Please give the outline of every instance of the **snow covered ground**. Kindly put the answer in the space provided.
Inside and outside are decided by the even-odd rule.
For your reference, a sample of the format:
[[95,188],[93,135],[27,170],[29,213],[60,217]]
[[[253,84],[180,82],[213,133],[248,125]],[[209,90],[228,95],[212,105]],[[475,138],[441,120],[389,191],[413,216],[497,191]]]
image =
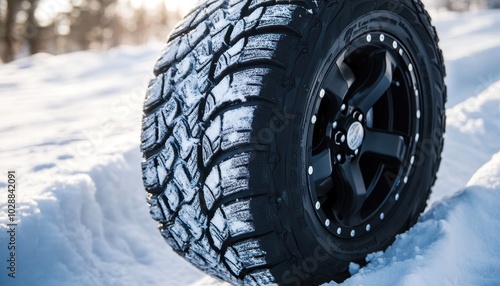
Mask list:
[[[142,102],[152,67],[161,47],[159,43],[138,48],[122,47],[104,53],[82,52],[59,56],[38,55],[0,67],[0,252],[0,285],[223,285],[194,268],[178,256],[164,243],[147,211],[141,179],[139,141]],[[500,11],[485,11],[469,14],[445,14],[435,15],[448,70],[447,82],[449,89],[447,139],[438,181],[428,207],[417,225],[399,237],[387,251],[370,255],[368,265],[359,271],[353,264],[354,276],[346,281],[345,285],[494,285],[500,283],[500,200],[500,20]],[[7,223],[7,171],[17,172],[16,279],[7,277],[8,242]]]

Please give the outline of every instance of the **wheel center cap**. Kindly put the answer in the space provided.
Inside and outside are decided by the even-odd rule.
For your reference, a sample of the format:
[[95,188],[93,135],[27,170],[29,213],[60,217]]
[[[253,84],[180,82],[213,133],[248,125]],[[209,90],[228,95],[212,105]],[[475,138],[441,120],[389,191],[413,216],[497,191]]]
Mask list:
[[364,137],[364,129],[361,123],[359,122],[355,122],[349,127],[347,135],[347,143],[349,148],[354,151],[360,147],[363,141]]

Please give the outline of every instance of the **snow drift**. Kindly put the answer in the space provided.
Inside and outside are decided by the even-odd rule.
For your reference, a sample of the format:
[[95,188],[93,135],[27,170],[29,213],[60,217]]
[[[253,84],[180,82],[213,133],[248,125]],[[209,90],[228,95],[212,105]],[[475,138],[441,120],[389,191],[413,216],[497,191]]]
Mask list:
[[[153,45],[139,48],[122,47],[106,53],[83,52],[60,56],[38,55],[0,67],[0,92],[2,96],[0,110],[5,119],[1,121],[2,143],[0,168],[1,172],[0,227],[0,285],[160,285],[167,281],[175,285],[186,285],[204,276],[167,247],[158,232],[146,206],[140,164],[142,159],[139,149],[141,106],[159,46]],[[7,170],[15,170],[17,175],[17,216],[18,220],[16,248],[17,263],[16,279],[9,278],[6,273],[7,239],[6,186]]]

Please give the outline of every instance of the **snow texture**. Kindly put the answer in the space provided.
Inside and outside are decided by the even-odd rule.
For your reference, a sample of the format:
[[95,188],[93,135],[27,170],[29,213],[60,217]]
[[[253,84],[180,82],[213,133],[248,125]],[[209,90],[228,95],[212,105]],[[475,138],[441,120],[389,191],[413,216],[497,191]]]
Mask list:
[[[1,119],[0,185],[0,285],[225,285],[200,272],[170,249],[160,236],[148,212],[141,176],[139,144],[142,101],[152,75],[148,72],[158,54],[159,44],[137,48],[121,47],[105,53],[81,52],[56,57],[42,54],[0,66]],[[483,11],[474,13],[434,15],[443,48],[448,71],[447,83],[449,88],[448,121],[443,160],[436,185],[427,209],[418,223],[407,232],[397,237],[395,243],[385,251],[369,255],[369,264],[363,268],[351,263],[350,271],[354,274],[344,285],[496,285],[500,280],[500,239],[500,149],[500,72],[497,60],[500,56],[500,11]],[[15,281],[7,277],[5,264],[7,235],[6,176],[8,169],[17,172],[17,268]],[[239,223],[234,223],[221,211],[216,212],[208,230],[223,239],[230,233],[237,233],[251,226],[251,222],[245,223],[249,201],[242,201],[222,208],[236,214]],[[227,113],[212,122],[213,132],[205,135],[215,142],[222,124],[246,124],[241,116]],[[219,187],[220,171],[238,173],[238,167],[222,165],[227,170],[219,170],[207,179],[207,186],[213,191],[227,191]],[[154,216],[164,216],[162,209],[178,207],[178,200],[149,199],[156,204],[152,209]],[[261,271],[246,277],[249,286],[270,281],[268,271]],[[235,270],[245,261],[235,256],[241,247],[255,247],[255,241],[235,247],[225,255],[233,258]],[[198,40],[195,33],[189,42],[176,42],[179,57],[191,43]],[[176,180],[183,186],[186,169],[175,168]],[[162,180],[166,174],[153,174],[147,180]],[[191,216],[192,209],[187,208],[180,211],[181,216]],[[191,58],[178,68],[190,69]],[[153,82],[149,89],[161,88],[160,82]],[[194,226],[190,233],[198,236],[201,231]],[[182,239],[184,229],[179,229],[177,239]],[[236,45],[232,53],[237,54],[241,46]],[[148,101],[153,106],[156,99],[148,97]],[[238,138],[218,138],[230,142]],[[253,21],[249,16],[242,25]],[[165,164],[171,164],[165,155]]]
[[[137,48],[121,47],[105,53],[80,52],[56,57],[42,54],[0,66],[0,113],[4,120],[0,121],[1,143],[0,158],[0,210],[0,285],[166,285],[189,285],[206,276],[170,249],[163,240],[148,212],[141,176],[139,145],[142,101],[152,75],[149,68],[154,65],[160,44]],[[6,173],[9,169],[17,172],[17,268],[15,280],[7,277],[6,261],[7,257]],[[156,215],[162,215],[159,207]]]

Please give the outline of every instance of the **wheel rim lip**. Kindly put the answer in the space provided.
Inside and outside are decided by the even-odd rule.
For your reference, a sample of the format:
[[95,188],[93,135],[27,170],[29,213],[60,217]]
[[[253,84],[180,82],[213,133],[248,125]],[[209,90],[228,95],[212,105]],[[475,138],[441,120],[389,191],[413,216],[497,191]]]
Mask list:
[[[416,152],[421,132],[421,104],[419,77],[414,63],[416,62],[411,56],[403,42],[396,37],[388,33],[380,31],[369,31],[350,41],[334,60],[324,63],[323,69],[330,69],[332,65],[339,61],[343,61],[351,55],[354,50],[365,46],[376,47],[387,50],[393,55],[398,57],[398,66],[404,63],[406,72],[402,76],[408,76],[410,83],[406,88],[409,98],[415,101],[408,103],[410,112],[419,113],[415,121],[410,122],[410,126],[414,126],[413,133],[410,134],[408,146],[410,147],[406,153],[404,161],[401,164],[396,178],[386,197],[380,205],[370,214],[358,224],[350,225],[346,224],[330,214],[324,211],[316,193],[316,187],[309,167],[307,178],[308,189],[316,215],[320,222],[325,227],[336,236],[342,238],[354,238],[362,236],[368,233],[383,223],[401,200],[410,176],[414,169],[414,163],[416,156]],[[317,90],[312,90],[309,96],[313,98],[312,107],[307,110],[313,110],[314,115],[319,109],[319,105],[324,95],[323,87],[325,78],[318,80],[320,84]],[[314,122],[310,122],[307,128],[307,146],[306,150],[310,150],[306,156],[307,162],[312,162],[313,134],[315,129]],[[319,94],[320,99],[314,98]],[[363,124],[363,131],[367,127]],[[362,141],[363,145],[365,137]]]

